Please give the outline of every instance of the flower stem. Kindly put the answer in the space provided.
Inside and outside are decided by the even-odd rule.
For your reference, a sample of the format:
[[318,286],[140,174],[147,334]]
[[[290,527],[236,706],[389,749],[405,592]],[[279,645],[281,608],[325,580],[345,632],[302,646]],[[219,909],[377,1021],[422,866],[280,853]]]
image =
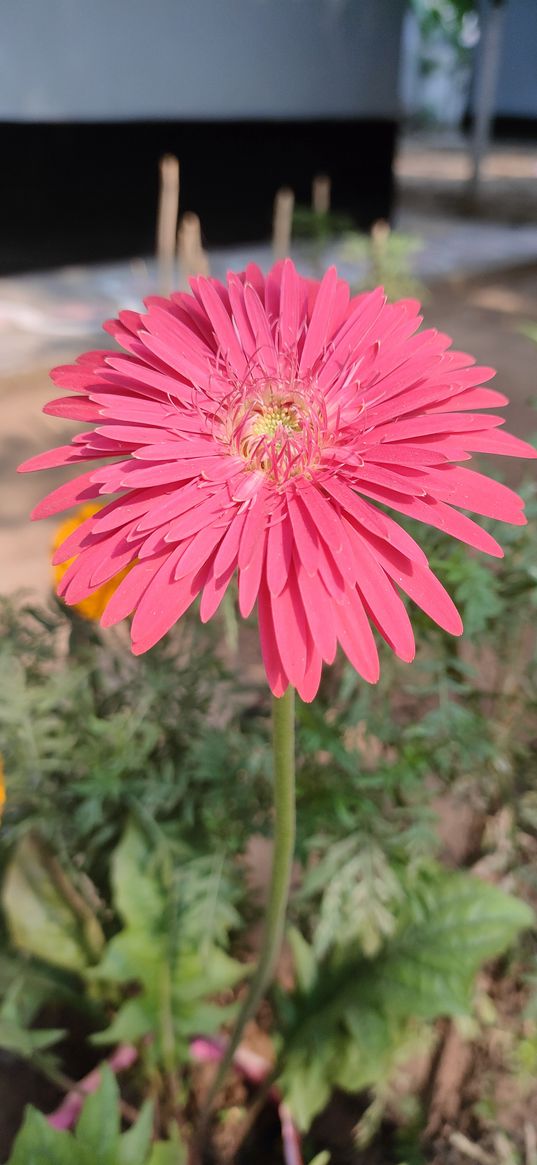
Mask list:
[[290,686],[281,698],[273,697],[272,711],[274,783],[274,844],[272,866],[263,940],[258,964],[205,1103],[200,1126],[200,1138],[204,1135],[214,1102],[230,1067],[247,1023],[254,1015],[273,976],[282,945],[291,876],[295,837],[295,780],[294,725],[295,691]]

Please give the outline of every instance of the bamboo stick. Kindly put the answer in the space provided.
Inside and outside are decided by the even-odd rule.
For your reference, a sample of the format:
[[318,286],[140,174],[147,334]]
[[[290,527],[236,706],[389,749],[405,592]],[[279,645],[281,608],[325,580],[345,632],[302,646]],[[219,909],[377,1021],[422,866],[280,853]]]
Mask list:
[[174,279],[176,236],[179,205],[179,161],[174,155],[166,155],[161,158],[159,166],[159,195],[156,245],[158,280],[159,289],[165,296],[172,290]]
[[182,216],[177,237],[177,253],[180,275],[181,285],[186,286],[190,277],[198,275],[210,275],[210,269],[208,256],[203,246],[202,240],[200,218],[192,212],[187,212]]
[[281,188],[276,194],[274,203],[272,245],[274,259],[283,259],[289,254],[291,242],[293,213],[294,209],[294,192],[288,188]]
[[315,213],[321,215],[328,214],[330,210],[331,198],[331,180],[329,176],[325,175],[318,175],[313,179],[312,188],[312,208]]

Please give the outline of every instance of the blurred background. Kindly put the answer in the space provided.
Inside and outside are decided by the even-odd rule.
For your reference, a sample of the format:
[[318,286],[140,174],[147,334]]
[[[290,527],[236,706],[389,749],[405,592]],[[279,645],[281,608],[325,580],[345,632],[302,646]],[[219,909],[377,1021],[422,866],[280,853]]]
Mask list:
[[[474,191],[484,161],[484,182],[514,180],[535,178],[530,145],[508,161],[485,157],[492,133],[496,142],[535,141],[537,130],[537,7],[533,0],[259,0],[159,0],[153,3],[50,1],[5,0],[0,58],[0,143],[4,174],[0,231],[0,270],[7,273],[79,262],[149,254],[153,245],[157,199],[156,178],[158,157],[169,152],[181,158],[181,205],[200,214],[209,246],[262,239],[270,234],[273,197],[279,186],[291,186],[300,202],[308,200],[312,178],[319,172],[331,176],[333,208],[347,211],[362,229],[398,208],[393,199],[393,160],[404,184],[443,188],[472,174]],[[408,130],[427,133],[409,152]],[[532,217],[520,191],[517,218]],[[442,145],[448,153],[436,161],[430,151]]]

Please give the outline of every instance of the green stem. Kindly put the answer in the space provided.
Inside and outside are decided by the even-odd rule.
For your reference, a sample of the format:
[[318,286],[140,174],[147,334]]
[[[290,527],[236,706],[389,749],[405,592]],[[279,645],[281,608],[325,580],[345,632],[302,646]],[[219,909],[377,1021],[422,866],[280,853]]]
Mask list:
[[214,1102],[232,1063],[234,1055],[241,1041],[246,1024],[255,1014],[274,973],[282,945],[291,876],[295,837],[295,787],[294,720],[295,696],[294,689],[289,688],[281,698],[273,698],[272,710],[274,783],[274,844],[272,866],[263,940],[258,964],[206,1101],[200,1125],[200,1134],[203,1138]]

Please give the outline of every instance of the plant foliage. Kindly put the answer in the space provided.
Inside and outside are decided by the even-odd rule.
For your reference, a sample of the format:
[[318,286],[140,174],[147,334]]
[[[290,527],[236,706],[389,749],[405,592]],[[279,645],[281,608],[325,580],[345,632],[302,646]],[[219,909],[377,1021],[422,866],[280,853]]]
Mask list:
[[182,1165],[186,1160],[186,1154],[180,1143],[152,1143],[153,1119],[153,1105],[149,1100],[144,1104],[135,1124],[125,1132],[121,1133],[119,1109],[119,1090],[113,1074],[105,1064],[101,1070],[100,1086],[85,1102],[74,1134],[60,1131],[50,1125],[44,1116],[33,1107],[27,1109],[23,1125],[17,1137],[8,1165],[97,1165],[173,1165]]
[[484,961],[504,951],[522,929],[532,925],[533,915],[529,907],[492,886],[462,873],[447,873],[438,869],[431,872],[407,895],[399,913],[396,933],[374,957],[368,959],[359,943],[339,939],[325,958],[317,963],[314,947],[295,937],[297,988],[293,996],[282,999],[283,1081],[284,1094],[300,1127],[306,1129],[314,1116],[324,1107],[334,1086],[356,1092],[385,1082],[400,1056],[407,1052],[416,1036],[416,1026],[440,1016],[460,1016],[470,1013],[474,976]]
[[[146,1036],[153,1037],[147,1055],[156,1063],[173,1069],[187,1060],[189,1041],[194,1035],[215,1033],[226,1018],[227,1010],[210,998],[229,989],[244,975],[244,968],[224,951],[230,929],[239,919],[225,891],[226,881],[220,862],[181,856],[165,847],[155,849],[139,828],[130,823],[112,859],[113,901],[123,927],[107,944],[101,963],[89,973],[95,982],[125,990],[127,997],[107,1029],[93,1038],[98,1044],[137,1041]],[[138,993],[132,996],[132,985],[138,986]]]

